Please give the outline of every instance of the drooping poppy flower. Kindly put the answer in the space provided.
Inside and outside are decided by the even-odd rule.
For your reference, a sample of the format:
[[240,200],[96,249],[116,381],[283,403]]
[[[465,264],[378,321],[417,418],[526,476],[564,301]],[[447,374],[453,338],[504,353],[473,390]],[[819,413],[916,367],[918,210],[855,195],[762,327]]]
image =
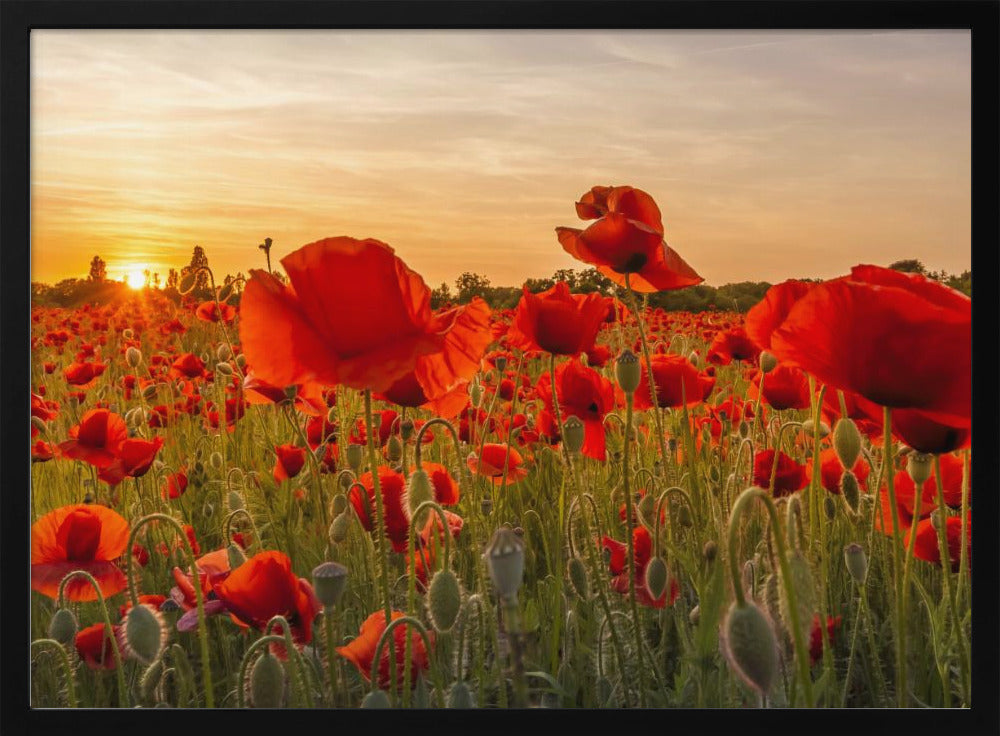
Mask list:
[[118,637],[120,626],[112,624],[112,631],[110,635],[105,634],[105,623],[101,622],[84,628],[77,632],[74,641],[76,652],[89,668],[96,669],[114,670],[116,666],[111,637]]
[[[822,658],[823,648],[823,634],[820,622],[820,617],[818,613],[814,615],[811,625],[810,632],[809,650],[810,656],[810,665],[814,665]],[[835,632],[841,626],[842,616],[827,616],[826,630],[830,645],[833,646]]]
[[188,476],[184,467],[174,473],[167,475],[162,490],[163,499],[175,499],[180,497],[186,491],[188,484]]
[[472,452],[467,459],[468,466],[474,474],[489,477],[496,486],[503,482],[505,463],[507,467],[506,485],[514,484],[528,475],[528,471],[523,465],[523,457],[513,448],[508,448],[506,444],[486,443],[483,447],[481,457]]
[[[230,398],[225,400],[225,416],[226,428],[228,432],[233,432],[237,421],[244,416],[246,408],[246,402],[239,398]],[[221,413],[215,405],[210,403],[206,412],[207,422],[210,427],[214,429],[220,428],[220,415]]]
[[98,377],[103,374],[107,366],[105,364],[86,362],[76,362],[67,367],[63,373],[68,384],[83,388],[88,388],[94,385]]
[[[908,446],[922,453],[943,454],[970,447],[971,443],[971,426],[955,426],[950,423],[938,421],[922,411],[905,409],[893,409],[891,417],[891,426],[893,435]],[[959,424],[965,425],[964,421]]]
[[753,361],[757,359],[761,350],[749,339],[743,328],[738,326],[717,332],[706,356],[707,362],[719,365],[729,365],[733,360],[744,361]]
[[626,286],[625,274],[630,274],[629,283],[635,291],[647,293],[682,288],[700,283],[704,280],[664,241],[662,219],[656,203],[646,192],[629,186],[613,187],[598,186],[583,195],[577,205],[577,213],[580,218],[598,220],[584,230],[564,227],[556,227],[558,238],[564,250],[578,260],[596,266],[600,272],[620,286]]
[[[783,362],[765,375],[763,385],[763,400],[774,409],[780,411],[790,409],[808,409],[811,405],[808,377],[801,369]],[[759,393],[759,376],[751,382],[747,398],[756,399]]]
[[431,396],[451,390],[455,374],[433,363],[417,366],[418,357],[444,353],[447,360],[461,360],[464,345],[453,351],[445,348],[462,312],[461,308],[434,316],[430,307],[430,292],[422,278],[403,263],[390,246],[377,240],[334,237],[308,244],[281,260],[292,285],[288,286],[256,269],[242,296],[240,335],[245,355],[262,379],[279,386],[315,381],[328,385],[343,384],[359,390],[385,391],[406,374],[416,369],[421,386]]
[[612,356],[610,349],[603,345],[595,345],[586,353],[587,357],[587,364],[592,367],[597,368],[605,366]]
[[[685,357],[674,354],[659,354],[652,356],[652,362],[657,402],[660,407],[677,408],[683,406],[685,398],[688,406],[696,405],[708,397],[715,386],[715,379],[701,372]],[[642,359],[640,369],[640,383],[634,395],[635,408],[640,410],[649,409],[653,406],[646,364]]]
[[[403,507],[403,498],[406,480],[403,475],[385,466],[381,466],[378,470],[385,522],[386,533],[397,553],[406,552],[409,530],[409,523]],[[369,470],[357,480],[367,490],[364,496],[356,484],[351,488],[349,499],[364,529],[370,532],[375,531],[375,515],[376,503],[373,476]]]
[[771,352],[771,334],[781,325],[796,302],[809,291],[813,284],[808,282],[793,280],[787,281],[771,286],[765,294],[762,300],[748,311],[745,318],[744,328],[747,336],[759,349]]
[[127,427],[123,418],[105,409],[92,409],[84,414],[79,424],[69,429],[69,439],[59,444],[60,453],[67,458],[82,460],[100,469],[111,465],[117,458],[122,444],[128,437]]
[[[237,311],[233,306],[225,302],[221,302],[218,306],[214,300],[208,300],[199,304],[196,310],[196,315],[198,319],[205,321],[230,323],[236,318]],[[221,312],[219,308],[221,305]]]
[[512,323],[507,335],[510,346],[528,351],[539,350],[558,355],[575,356],[593,349],[597,334],[603,324],[606,308],[603,296],[597,293],[573,295],[565,282],[560,281],[549,289],[535,295],[525,286]]
[[[781,452],[778,458],[778,464],[772,491],[773,497],[781,497],[795,492],[802,489],[806,485],[808,478],[805,466],[799,464],[786,454]],[[756,486],[767,490],[770,485],[775,452],[772,448],[755,454],[754,458],[753,481]]]
[[32,446],[31,455],[32,462],[44,462],[50,460],[57,455],[59,451],[57,446],[50,443],[39,440]]
[[[827,448],[820,453],[821,484],[829,493],[840,494],[840,483],[844,470],[834,448]],[[870,471],[868,464],[863,457],[859,457],[852,470],[862,491],[867,491],[867,481]],[[811,478],[812,469],[811,460],[809,464],[808,478]]]
[[[415,683],[419,671],[429,669],[429,658],[422,637],[406,625],[395,626],[392,632],[392,639],[383,646],[378,668],[378,686],[383,689],[400,688],[404,682],[406,661],[405,656],[407,632],[411,639],[411,663],[410,682]],[[360,627],[359,635],[346,646],[337,647],[336,651],[354,665],[366,681],[370,682],[378,642],[387,626],[384,610],[380,610],[367,617]],[[396,661],[396,683],[390,683],[390,649]],[[404,612],[392,611],[390,621],[395,620],[404,616]]]
[[[633,531],[633,548],[635,563],[635,582],[636,602],[641,605],[654,608],[664,608],[668,603],[672,606],[680,595],[679,583],[671,575],[667,588],[659,599],[655,599],[645,585],[645,570],[652,556],[652,539],[648,530],[643,526],[636,526]],[[604,536],[601,544],[610,552],[609,569],[612,576],[611,588],[622,595],[629,595],[628,561],[627,544]]]
[[279,484],[298,475],[306,461],[306,449],[292,444],[286,444],[275,447],[276,461],[272,471],[275,482]]
[[191,379],[205,376],[205,366],[203,361],[192,353],[184,353],[177,358],[172,364],[169,373],[172,378],[187,378]]
[[[941,561],[938,534],[930,518],[916,524],[916,536],[914,551],[915,557],[930,563],[940,565]],[[950,569],[953,573],[958,571],[960,566],[962,520],[960,516],[949,516],[945,523],[947,548],[950,561]],[[966,518],[966,550],[968,566],[971,572],[971,511]],[[910,542],[909,535],[914,532],[912,526],[904,539],[904,546],[908,549]]]
[[[65,576],[74,570],[84,570],[95,578],[105,598],[121,591],[128,585],[125,575],[115,562],[125,551],[130,530],[126,520],[111,509],[94,504],[81,504],[62,507],[46,514],[33,524],[31,530],[31,589],[57,600],[59,585]],[[69,600],[78,601],[97,600],[97,594],[84,578],[75,577],[66,585],[66,595]]]
[[827,386],[853,392],[883,407],[920,410],[934,420],[959,427],[971,424],[971,300],[953,289],[915,274],[906,274],[873,266],[855,266],[849,276],[815,285],[797,301],[771,337],[772,352],[781,360],[791,360]]
[[444,465],[423,460],[420,465],[430,478],[434,492],[435,501],[444,506],[457,504],[459,500],[459,489],[458,484]]
[[123,441],[120,446],[115,460],[108,466],[99,470],[98,477],[105,482],[113,486],[118,484],[127,477],[136,478],[143,476],[150,468],[163,444],[163,438],[154,436],[153,440],[147,440],[140,438],[130,438]]
[[[222,548],[206,554],[196,559],[195,563],[202,591],[204,601],[214,597],[213,586],[223,581],[231,571],[229,562],[228,549]],[[193,581],[190,575],[189,567],[182,568],[174,566],[172,570],[172,575],[176,585],[170,591],[170,597],[184,612],[196,611],[197,599]],[[179,619],[178,630],[188,630],[187,622],[183,623]]]
[[282,615],[289,623],[293,640],[300,646],[309,643],[312,637],[312,622],[321,607],[309,582],[294,575],[288,555],[277,551],[265,551],[251,557],[233,571],[221,582],[213,585],[213,591],[237,623],[262,630],[273,616]]
[[286,391],[286,387],[277,387],[262,380],[249,369],[244,378],[242,387],[246,401],[252,404],[260,404],[273,403],[278,404],[293,403],[296,409],[312,417],[325,417],[328,410],[326,403],[323,398],[323,388],[320,384],[310,383],[293,386],[291,391]]
[[[555,378],[558,402],[563,421],[573,415],[584,423],[585,439],[581,452],[585,455],[601,461],[606,461],[606,447],[603,420],[608,413],[614,410],[615,397],[613,384],[596,371],[586,367],[575,358],[559,365],[555,372]],[[551,377],[547,371],[540,376],[535,393],[544,402],[545,410],[538,416],[538,430],[549,437],[558,437],[558,423],[555,419]]]
[[306,435],[309,446],[314,449],[318,448],[321,443],[328,442],[336,442],[339,427],[336,423],[328,421],[326,416],[313,416],[306,422]]

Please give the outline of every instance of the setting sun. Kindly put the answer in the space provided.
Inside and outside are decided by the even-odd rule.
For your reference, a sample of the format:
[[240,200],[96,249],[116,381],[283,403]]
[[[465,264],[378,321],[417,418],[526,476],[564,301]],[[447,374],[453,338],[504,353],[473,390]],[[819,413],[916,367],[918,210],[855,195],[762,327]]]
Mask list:
[[126,271],[124,279],[127,284],[131,289],[138,290],[144,287],[146,279],[143,267],[139,266],[137,267],[133,267]]

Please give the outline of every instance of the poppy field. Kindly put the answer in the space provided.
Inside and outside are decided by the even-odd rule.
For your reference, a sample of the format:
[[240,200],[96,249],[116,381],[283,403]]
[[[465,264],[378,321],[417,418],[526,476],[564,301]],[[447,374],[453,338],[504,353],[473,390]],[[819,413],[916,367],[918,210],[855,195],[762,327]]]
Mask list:
[[[573,293],[566,282],[533,294],[526,286],[515,309],[493,309],[481,298],[431,309],[431,290],[392,245],[362,237],[329,237],[301,246],[272,266],[268,251],[247,279],[221,284],[207,266],[183,276],[178,303],[149,288],[116,303],[32,308],[31,485],[31,700],[33,707],[382,708],[523,708],[970,707],[971,699],[971,298],[928,277],[865,264],[845,264],[839,279],[777,283],[747,312],[675,312],[646,306],[646,295],[700,284],[696,263],[667,245],[660,209],[650,193],[628,186],[594,186],[568,205],[550,243],[614,282],[612,293]],[[198,276],[210,284],[211,299],[191,298]]]

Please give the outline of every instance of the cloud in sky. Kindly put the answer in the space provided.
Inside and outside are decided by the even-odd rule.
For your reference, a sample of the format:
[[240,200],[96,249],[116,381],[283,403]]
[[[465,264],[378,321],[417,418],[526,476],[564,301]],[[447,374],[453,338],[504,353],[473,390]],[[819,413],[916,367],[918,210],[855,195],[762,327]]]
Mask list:
[[161,273],[188,263],[193,244],[202,244],[220,275],[264,265],[256,245],[271,236],[276,257],[331,234],[378,238],[390,244],[431,286],[471,270],[510,286],[578,264],[559,247],[553,228],[579,225],[572,202],[594,184],[633,184],[653,194],[663,211],[667,240],[710,283],[840,275],[856,263],[919,258],[930,267],[959,272],[971,264],[971,36],[963,31],[842,32],[488,31],[32,31],[32,279],[48,281],[85,274],[94,252],[103,255],[114,277],[132,264],[148,264]]

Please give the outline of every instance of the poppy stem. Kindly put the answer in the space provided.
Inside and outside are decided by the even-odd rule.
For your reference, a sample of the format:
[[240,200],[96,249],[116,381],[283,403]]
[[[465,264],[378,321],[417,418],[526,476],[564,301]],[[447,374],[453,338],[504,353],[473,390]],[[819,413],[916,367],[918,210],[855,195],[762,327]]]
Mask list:
[[[637,570],[635,561],[634,536],[635,520],[633,510],[633,502],[631,489],[630,454],[629,450],[634,436],[633,419],[634,392],[626,392],[626,423],[625,440],[623,450],[623,487],[626,503],[627,543],[628,561],[629,601],[635,637],[636,651],[636,656],[642,658],[642,643],[635,589]],[[646,697],[642,677],[642,667],[638,669],[640,707],[646,708]]]
[[337,708],[338,692],[338,662],[335,649],[336,645],[335,623],[334,616],[334,606],[326,606],[323,611],[325,640],[327,651],[327,658],[328,672],[330,681],[331,703],[331,707]]
[[69,657],[66,650],[58,641],[48,638],[43,638],[31,642],[30,648],[35,649],[39,647],[46,646],[54,649],[58,651],[60,663],[65,676],[67,687],[67,694],[68,706],[75,709],[77,705],[75,686],[75,679]]
[[237,682],[237,708],[245,708],[246,674],[254,652],[266,644],[275,643],[284,643],[284,637],[276,635],[265,635],[252,643],[245,652],[241,662]]
[[372,398],[370,389],[364,389],[364,405],[369,462],[375,498],[376,514],[376,529],[381,567],[382,595],[386,622],[388,626],[391,620],[391,607],[388,568],[387,540],[385,524],[384,508],[379,475],[378,460],[374,440],[374,430],[372,416]]
[[901,557],[903,543],[900,531],[899,515],[894,484],[895,467],[891,426],[891,409],[886,406],[883,410],[883,437],[884,451],[883,468],[885,473],[890,502],[892,521],[892,542],[893,568],[895,583],[896,645],[895,649],[896,659],[896,690],[898,707],[907,707],[906,639],[905,622],[903,564]]
[[637,297],[630,284],[630,273],[625,273],[625,285],[630,296],[637,323],[643,355],[646,365],[652,409],[654,416],[661,459],[665,470],[668,465],[668,457],[665,438],[662,423],[661,410],[658,399],[649,346],[646,336],[642,314]]

